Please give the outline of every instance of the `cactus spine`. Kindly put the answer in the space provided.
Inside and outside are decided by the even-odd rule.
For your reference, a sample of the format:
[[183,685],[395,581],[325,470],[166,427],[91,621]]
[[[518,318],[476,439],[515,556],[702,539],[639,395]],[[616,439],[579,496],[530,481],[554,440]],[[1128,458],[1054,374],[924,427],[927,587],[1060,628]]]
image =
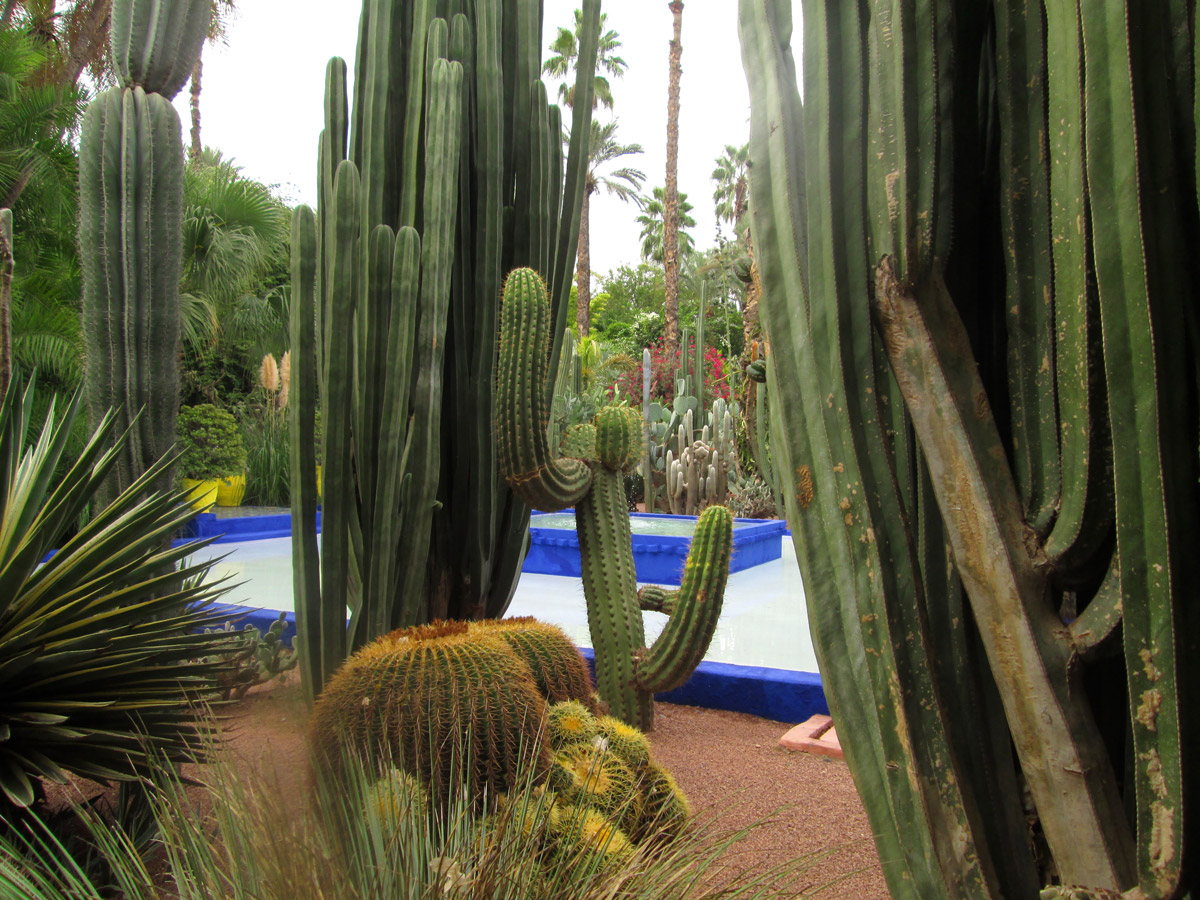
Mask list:
[[[393,629],[433,619],[499,616],[512,598],[523,552],[528,511],[499,476],[491,394],[502,273],[517,265],[533,265],[546,274],[555,297],[556,318],[564,318],[575,254],[585,161],[581,138],[570,143],[565,165],[560,143],[561,117],[537,78],[540,67],[540,7],[535,0],[440,4],[430,0],[363,0],[351,99],[346,62],[335,58],[327,68],[324,129],[318,151],[319,205],[315,215],[296,220],[304,234],[294,246],[314,246],[317,256],[293,310],[295,331],[311,335],[316,377],[293,387],[299,423],[323,412],[324,509],[321,560],[315,559],[315,511],[300,492],[294,515],[310,536],[298,542],[297,614],[309,627],[303,639],[324,649],[305,655],[305,680],[315,694],[348,652]],[[588,134],[599,27],[599,0],[587,0],[572,135]],[[299,437],[297,474],[314,471],[316,447]],[[553,350],[549,330],[542,346]],[[308,424],[294,434],[313,434]]]
[[642,447],[641,420],[635,409],[608,406],[597,414],[594,425],[594,454],[589,458],[551,457],[546,447],[544,401],[548,359],[545,346],[550,311],[545,286],[534,271],[519,269],[511,273],[505,285],[496,386],[497,432],[506,479],[524,500],[543,509],[560,509],[574,502],[590,631],[595,654],[598,692],[616,717],[645,731],[653,725],[653,693],[677,687],[689,676],[706,651],[719,616],[732,546],[732,519],[726,507],[712,506],[700,517],[675,607],[667,626],[651,648],[645,648],[622,475],[636,462]]
[[[80,228],[87,401],[92,419],[98,422],[111,407],[117,416],[116,434],[133,427],[101,495],[104,503],[129,486],[173,446],[178,398],[179,306],[178,295],[182,253],[182,201],[184,161],[180,122],[170,101],[189,77],[208,28],[212,10],[207,0],[113,0],[110,46],[119,86],[98,94],[84,115],[80,139]],[[172,471],[164,470],[154,487],[163,491],[171,486]]]
[[[740,29],[752,101],[752,165],[751,210],[769,352],[772,455],[784,485],[826,692],[896,898],[1126,896],[1173,898],[1196,894],[1200,865],[1184,834],[1195,833],[1200,757],[1181,749],[1196,742],[1200,621],[1190,573],[1200,510],[1195,373],[1197,316],[1190,298],[1200,217],[1195,194],[1195,25],[1188,4],[945,2],[804,3],[803,104],[791,51],[791,4],[782,0],[740,0]],[[1030,848],[1027,789],[1048,853]]]

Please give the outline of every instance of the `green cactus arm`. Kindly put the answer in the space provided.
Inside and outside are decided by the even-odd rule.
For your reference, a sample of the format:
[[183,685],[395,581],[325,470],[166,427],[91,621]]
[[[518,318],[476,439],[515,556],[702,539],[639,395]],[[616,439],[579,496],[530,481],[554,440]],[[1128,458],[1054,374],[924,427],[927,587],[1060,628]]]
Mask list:
[[[862,299],[870,292],[868,257],[864,251],[872,211],[877,242],[917,239],[912,207],[919,192],[919,174],[902,168],[912,154],[896,134],[879,131],[909,99],[899,96],[892,67],[911,60],[911,19],[888,35],[884,20],[871,25],[870,48],[854,45],[864,26],[856,6],[816,3],[805,6],[805,104],[800,103],[790,48],[790,9],[775,0],[743,0],[741,18],[743,56],[752,88],[751,153],[757,177],[751,179],[754,242],[762,285],[764,326],[771,343],[768,370],[773,461],[782,482],[809,601],[809,614],[829,701],[856,777],[862,778],[881,857],[889,859],[888,883],[896,897],[999,896],[977,847],[970,783],[960,780],[947,763],[953,759],[921,618],[921,586],[898,494],[897,475],[888,470],[887,440],[878,408],[871,331]],[[895,193],[892,203],[863,202],[884,189]],[[965,843],[972,865],[960,867],[954,859]],[[893,124],[897,132],[912,124],[905,116]],[[915,265],[923,251],[905,247]],[[873,118],[865,134],[860,123],[866,112]],[[827,77],[834,60],[841,60],[836,77]]]
[[[581,138],[571,141],[568,149],[562,193],[561,209],[554,260],[554,270],[548,277],[552,306],[554,327],[549,359],[556,359],[567,318],[571,283],[576,261],[583,197],[589,154],[586,136],[590,134],[594,89],[594,77],[600,34],[600,0],[583,0],[579,52],[576,64],[576,80],[570,133]],[[544,388],[550,391],[553,381]]]
[[1194,202],[1180,210],[1173,132],[1178,126],[1167,107],[1173,73],[1165,72],[1163,49],[1171,45],[1161,4],[1144,10],[1080,4],[1085,65],[1085,135],[1093,243],[1113,444],[1113,477],[1123,616],[1122,630],[1132,733],[1132,768],[1136,800],[1137,865],[1141,889],[1154,898],[1174,895],[1185,881],[1185,835],[1196,827],[1187,823],[1185,791],[1188,751],[1183,750],[1187,684],[1196,685],[1195,641],[1197,617],[1191,566],[1197,530],[1196,476],[1183,461],[1196,458],[1195,432],[1181,423],[1196,421],[1182,386],[1196,375],[1187,358],[1196,349],[1174,335],[1196,325],[1188,300],[1194,285],[1185,221],[1196,214]]
[[649,611],[660,612],[670,616],[673,612],[678,598],[679,591],[668,590],[658,585],[645,585],[639,589],[637,595],[639,606],[642,611]]
[[351,453],[351,405],[353,328],[359,270],[359,177],[355,164],[345,159],[337,167],[326,252],[332,256],[326,301],[326,376],[322,410],[323,506],[321,549],[322,589],[321,620],[317,635],[308,639],[310,649],[319,655],[322,686],[345,656],[347,644],[345,612],[350,603],[352,575],[351,522],[355,507]]
[[424,81],[426,70],[426,39],[436,4],[431,0],[415,0],[411,7],[412,31],[407,45],[409,51],[403,136],[401,144],[400,177],[400,190],[401,204],[399,225],[415,226],[417,222],[417,212],[420,193],[418,182],[419,166],[421,156],[420,137],[426,88]]
[[639,687],[654,692],[672,690],[685,682],[707,652],[721,611],[723,596],[729,572],[729,562],[732,551],[732,515],[725,506],[710,506],[700,516],[686,562],[681,587],[674,601],[669,620],[656,641],[638,659],[635,672]]
[[[291,398],[288,407],[293,439],[290,443],[293,552],[292,557],[295,614],[298,634],[315,634],[321,622],[320,575],[316,525],[317,497],[315,417],[319,390],[316,357],[315,317],[316,305],[316,218],[309,207],[298,206],[292,216],[291,267],[292,300],[289,325],[292,366]],[[307,703],[311,703],[325,680],[317,658],[306,653],[301,669],[301,683]],[[318,638],[313,646],[323,646]],[[332,660],[334,667],[341,660]]]
[[387,351],[379,429],[379,457],[391,462],[380,467],[376,487],[373,544],[370,557],[370,582],[379,593],[373,600],[374,618],[369,628],[372,635],[384,634],[390,629],[390,604],[383,591],[391,592],[395,583],[395,567],[404,524],[398,512],[403,508],[402,491],[406,476],[410,385],[416,341],[416,323],[419,293],[421,240],[414,228],[402,227],[396,235],[391,273],[390,298],[391,310],[386,343]]
[[1089,259],[1092,229],[1088,209],[1083,97],[1083,46],[1078,3],[1056,0],[1045,5],[1047,41],[1047,92],[1049,119],[1061,133],[1050,146],[1050,188],[1053,261],[1055,336],[1054,349],[1061,463],[1061,498],[1059,512],[1043,549],[1059,583],[1072,583],[1085,574],[1094,556],[1108,544],[1113,526],[1113,499],[1107,476],[1111,468],[1111,439],[1107,411],[1094,268]]
[[1057,512],[1061,492],[1057,410],[1056,406],[1052,243],[1050,203],[1050,164],[1045,151],[1047,37],[1041,9],[1003,1],[996,5],[998,115],[1009,125],[1001,131],[999,171],[1007,297],[1006,302],[1012,437],[1015,475],[1029,524],[1040,536],[1048,533]]
[[[359,505],[357,519],[368,526],[360,529],[362,543],[362,559],[358,567],[361,574],[361,615],[354,623],[363,628],[363,635],[380,633],[376,630],[386,618],[394,586],[388,578],[375,579],[379,553],[394,555],[394,545],[387,543],[387,529],[369,527],[379,520],[376,504],[379,474],[391,467],[392,460],[382,455],[380,427],[383,395],[389,372],[388,348],[392,311],[393,266],[396,238],[390,226],[379,224],[373,228],[367,241],[363,273],[365,284],[360,287],[356,314],[357,350],[356,354],[354,426],[354,459]],[[352,650],[358,644],[354,633],[349,637]]]
[[[915,294],[900,287],[886,257],[877,275],[876,304],[883,339],[929,464],[934,492],[947,525],[947,533],[1004,702],[1017,751],[1054,856],[1069,883],[1102,885],[1115,890],[1131,883],[1134,871],[1133,848],[1111,767],[1094,721],[1070,695],[1082,690],[1070,672],[1070,647],[1054,614],[1044,599],[1045,583],[1026,547],[1022,509],[989,408],[978,399],[986,396],[975,365],[952,365],[947,361],[972,357],[967,335],[939,277]],[[1078,778],[1064,784],[1058,772],[1081,772]]]
[[212,16],[211,0],[114,0],[111,13],[110,46],[114,67],[123,87],[141,86],[149,93],[158,93],[170,101],[189,80],[207,35]]
[[[87,350],[85,365],[88,402],[92,417],[97,422],[110,407],[117,411],[117,428],[123,432],[142,413],[122,451],[104,498],[109,501],[171,448],[175,440],[174,425],[178,399],[179,308],[178,299],[182,238],[183,154],[179,118],[171,104],[159,94],[148,94],[140,88],[105,90],[85,112],[80,147],[80,245],[83,276],[83,320]],[[171,476],[168,470],[156,488],[169,489]]]
[[586,464],[577,459],[550,457],[546,432],[548,413],[545,386],[547,376],[550,315],[545,285],[538,274],[530,269],[516,269],[506,279],[501,314],[500,346],[495,389],[496,431],[501,472],[523,502],[536,509],[551,510],[562,509],[579,501],[588,491],[592,477]]
[[637,653],[644,647],[644,626],[636,598],[636,577],[622,474],[596,464],[590,490],[576,502],[576,525],[580,548],[581,570],[588,615],[589,631],[595,655],[597,689],[615,717],[642,730],[650,730],[653,722],[653,695],[639,687],[636,680]]
[[433,64],[429,90],[426,141],[421,259],[421,313],[418,324],[416,374],[413,390],[412,442],[407,459],[408,470],[413,474],[410,498],[410,539],[404,543],[397,566],[399,607],[393,624],[397,627],[417,622],[424,599],[424,585],[432,519],[438,490],[442,453],[441,422],[444,381],[443,374],[458,205],[459,156],[462,149],[462,66],[440,58]]

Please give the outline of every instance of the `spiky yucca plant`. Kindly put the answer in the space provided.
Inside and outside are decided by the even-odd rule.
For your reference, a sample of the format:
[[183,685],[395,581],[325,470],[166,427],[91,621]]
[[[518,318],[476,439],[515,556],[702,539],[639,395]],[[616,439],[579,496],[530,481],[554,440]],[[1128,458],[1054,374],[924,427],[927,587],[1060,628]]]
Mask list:
[[194,515],[181,492],[151,494],[148,487],[174,461],[166,458],[147,471],[71,537],[63,538],[98,492],[121,452],[128,433],[116,434],[114,416],[104,416],[74,465],[58,481],[53,477],[80,409],[78,395],[59,418],[52,402],[38,441],[30,443],[34,386],[21,390],[13,386],[0,404],[0,816],[6,803],[24,807],[35,802],[38,777],[64,782],[68,772],[102,781],[127,781],[146,774],[150,747],[167,760],[181,760],[199,750],[209,728],[188,702],[212,691],[226,651],[223,636],[194,632],[217,623],[206,608],[225,588],[201,583],[208,564],[176,567],[196,546],[165,550],[174,531]]

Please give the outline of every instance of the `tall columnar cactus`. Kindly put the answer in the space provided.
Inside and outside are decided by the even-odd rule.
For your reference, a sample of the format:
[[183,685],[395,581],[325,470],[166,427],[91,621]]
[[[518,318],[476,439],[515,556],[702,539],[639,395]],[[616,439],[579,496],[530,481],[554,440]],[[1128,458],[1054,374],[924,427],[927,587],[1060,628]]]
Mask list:
[[[130,485],[172,447],[178,403],[179,283],[182,253],[183,154],[180,121],[170,101],[189,78],[212,18],[209,0],[113,0],[111,17],[110,48],[119,86],[100,93],[89,106],[82,123],[79,160],[80,229],[87,400],[93,421],[99,421],[110,407],[117,413],[117,434],[133,426],[101,499],[106,503]],[[171,471],[165,469],[155,485],[159,490],[171,487]]]
[[1193,11],[1188,3],[887,1],[804,3],[803,103],[795,80],[790,0],[740,0],[742,49],[751,91],[752,220],[770,354],[772,456],[783,480],[826,692],[895,898],[1109,897],[1180,898],[1200,890],[1195,842],[1200,762],[1197,745],[1200,607],[1192,598],[1200,493],[1197,312],[1190,296],[1197,277],[1196,121]]
[[[297,492],[294,488],[297,612],[307,645],[304,684],[316,692],[349,651],[392,629],[437,618],[480,618],[502,614],[519,576],[529,510],[499,477],[490,390],[502,272],[522,264],[549,273],[555,299],[555,334],[562,335],[576,248],[586,155],[599,27],[599,0],[585,2],[571,143],[563,160],[561,115],[538,78],[541,66],[541,14],[539,0],[479,0],[471,3],[424,0],[363,0],[352,98],[347,95],[348,66],[337,58],[327,68],[324,128],[318,154],[320,208],[295,219],[293,341],[312,350],[297,360],[313,367],[292,385]],[[315,536],[313,420],[319,405],[323,418],[323,533],[319,561]]]
[[642,450],[641,417],[635,409],[608,406],[598,413],[587,441],[565,440],[564,447],[577,447],[578,456],[551,456],[546,443],[545,387],[548,374],[547,344],[550,312],[545,285],[532,269],[516,269],[506,280],[501,313],[500,350],[496,378],[497,439],[501,446],[502,471],[513,489],[529,504],[551,511],[575,504],[584,587],[592,643],[595,650],[597,689],[615,717],[646,731],[653,726],[653,694],[680,686],[690,675],[705,654],[719,617],[732,546],[732,519],[726,507],[711,506],[699,520],[670,620],[652,647],[646,649],[632,553],[631,536],[622,476],[635,464]]

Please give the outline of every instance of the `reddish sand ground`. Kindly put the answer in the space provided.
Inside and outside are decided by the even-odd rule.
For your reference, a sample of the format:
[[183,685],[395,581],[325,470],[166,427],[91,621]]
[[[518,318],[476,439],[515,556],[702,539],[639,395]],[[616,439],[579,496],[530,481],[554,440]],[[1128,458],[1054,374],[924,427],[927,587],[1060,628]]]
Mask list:
[[[722,827],[737,828],[765,821],[740,843],[731,864],[758,872],[800,856],[812,856],[812,864],[793,883],[792,890],[807,897],[826,884],[821,897],[887,900],[887,892],[867,819],[844,761],[781,749],[777,742],[793,723],[779,723],[743,714],[658,703],[651,741],[656,758],[676,777],[697,812],[719,809]],[[306,715],[294,675],[288,682],[261,686],[230,712],[230,747],[236,764],[255,769],[286,790],[293,785],[301,794],[308,770],[304,736]]]

